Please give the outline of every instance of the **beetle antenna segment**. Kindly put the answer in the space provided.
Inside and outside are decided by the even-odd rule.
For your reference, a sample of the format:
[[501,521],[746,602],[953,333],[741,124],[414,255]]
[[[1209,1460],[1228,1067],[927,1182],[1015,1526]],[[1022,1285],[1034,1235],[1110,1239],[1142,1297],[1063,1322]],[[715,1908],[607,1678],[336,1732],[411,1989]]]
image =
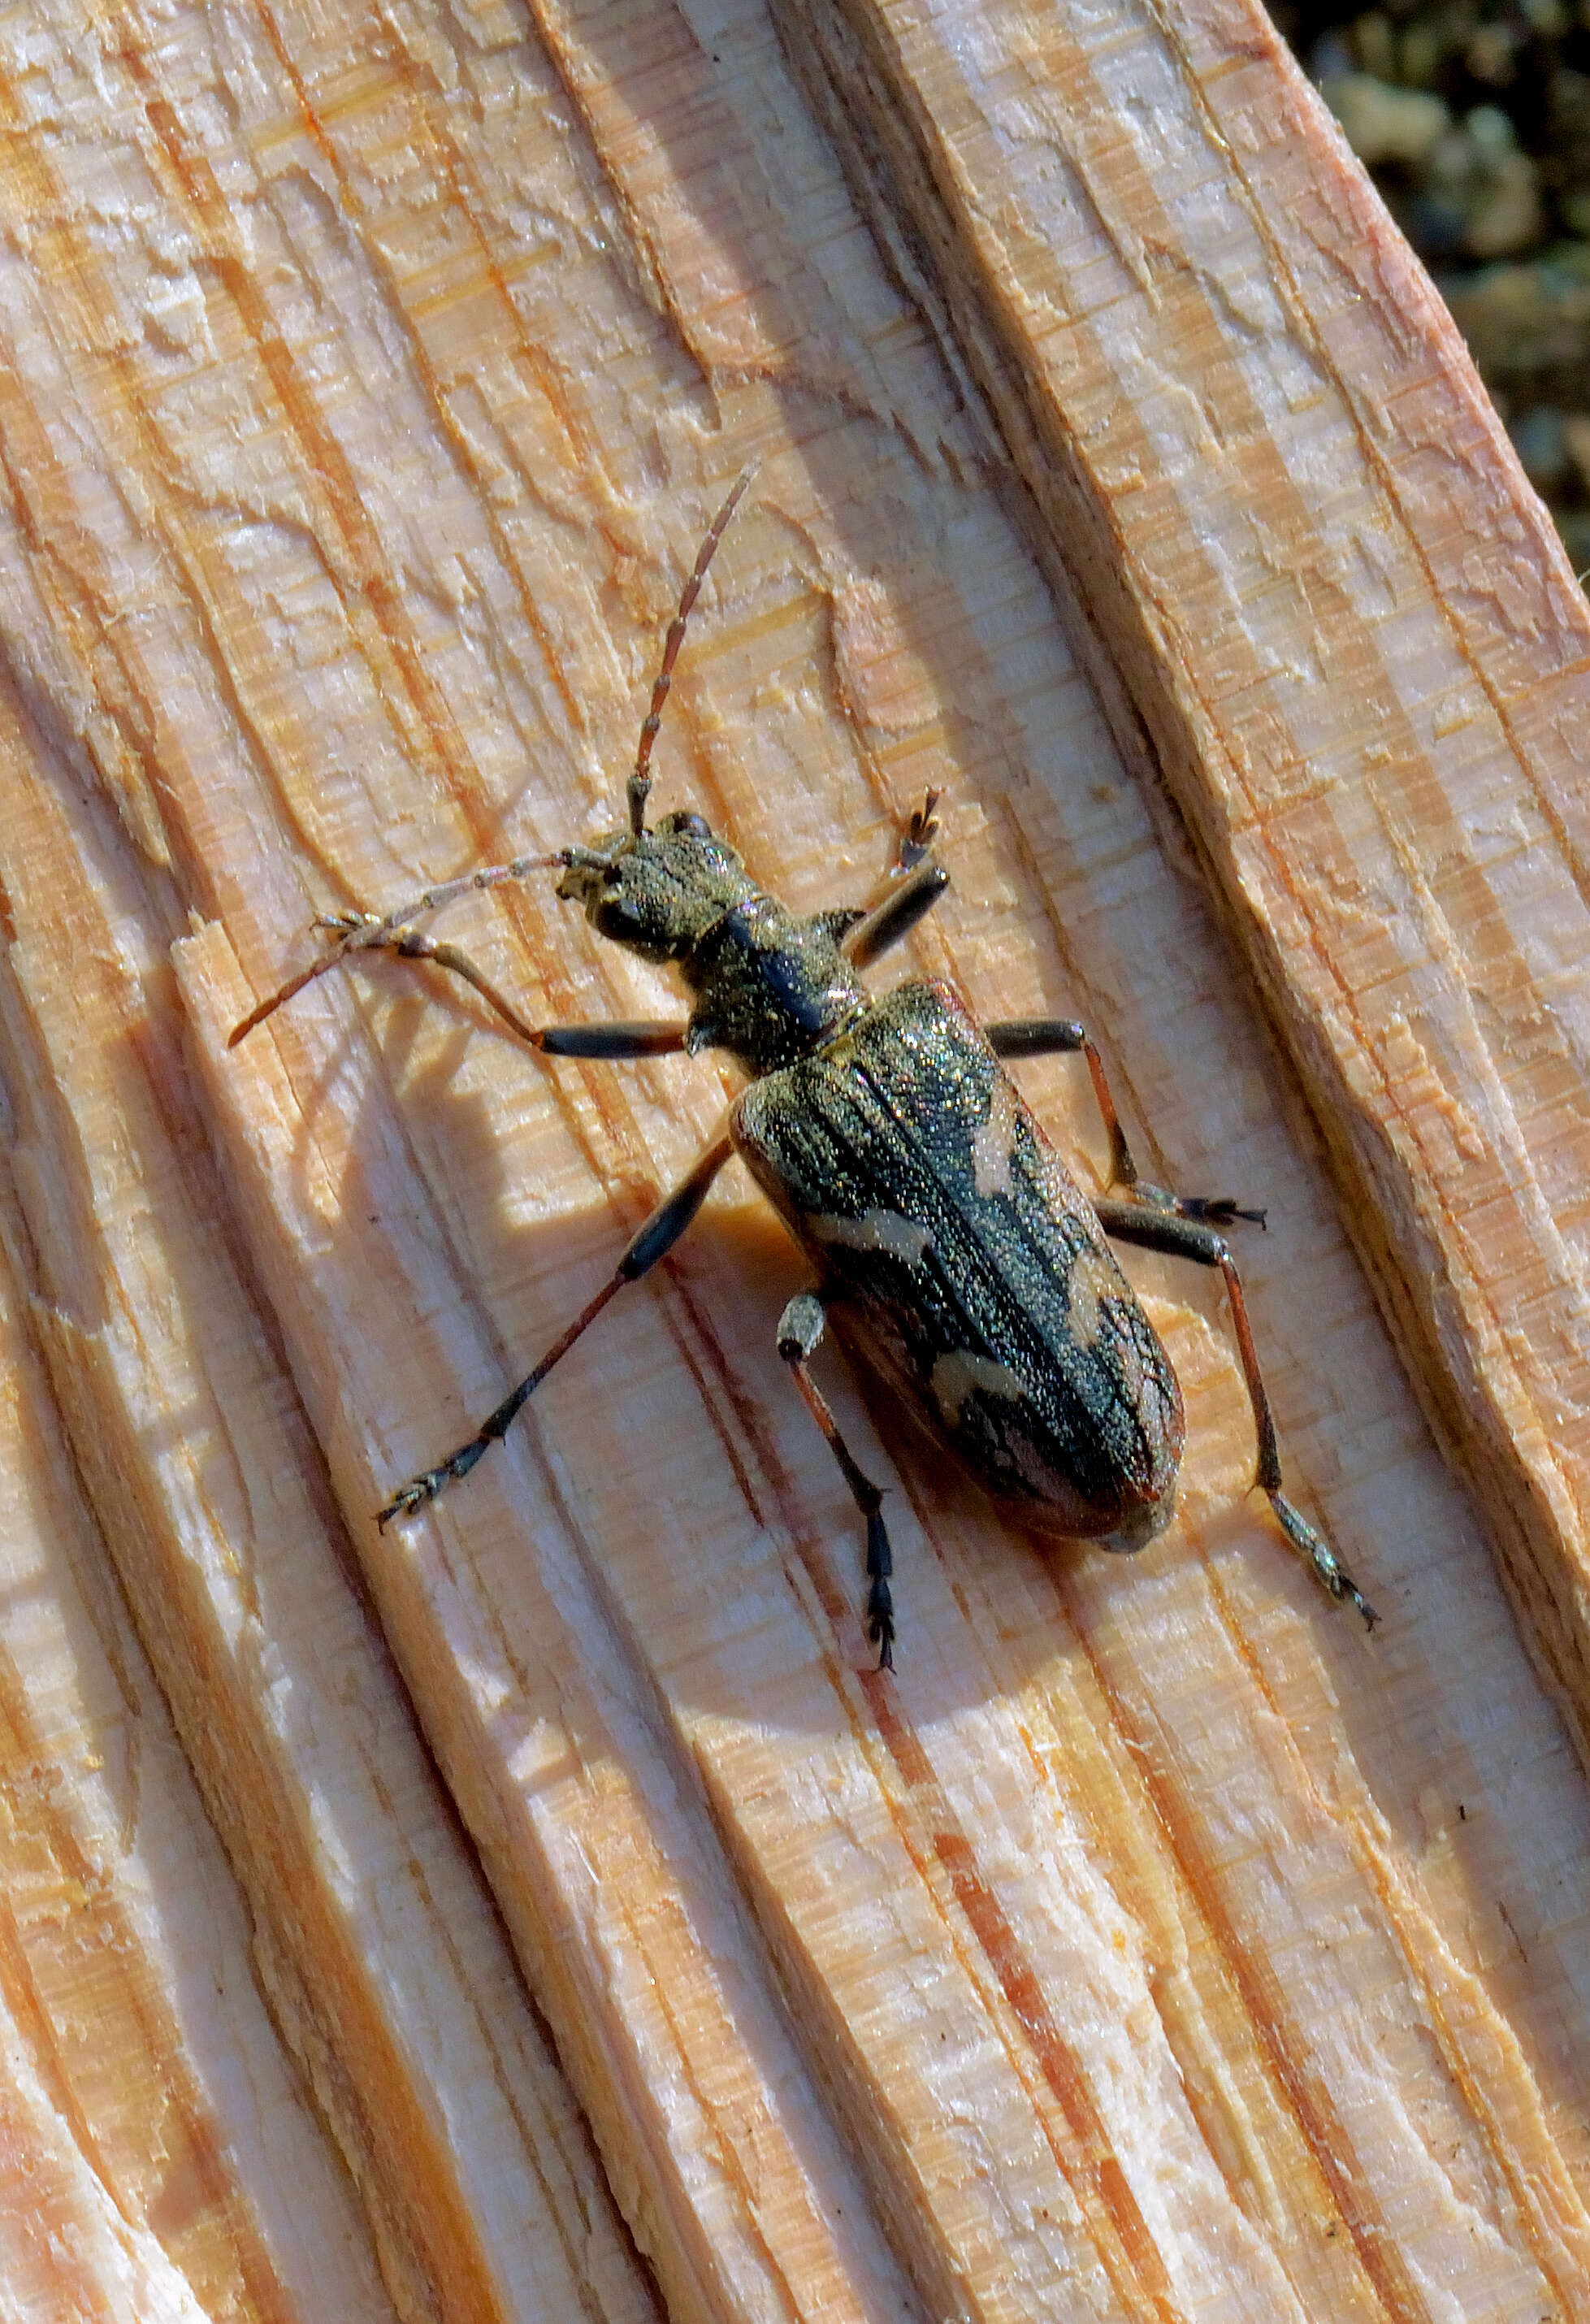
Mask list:
[[354,946],[381,943],[381,931],[407,927],[426,913],[437,911],[465,895],[525,879],[534,871],[565,868],[572,851],[562,849],[547,854],[518,857],[505,863],[480,866],[448,881],[433,885],[410,901],[380,917],[349,914],[325,917],[315,923],[318,927],[345,933]]
[[637,839],[644,835],[646,804],[651,783],[649,761],[687,624],[709,565],[738,503],[750,481],[755,469],[749,466],[741,471],[705,536],[667,632],[660,669],[655,681],[648,712],[641,727],[635,768],[629,779],[627,792],[630,832]]

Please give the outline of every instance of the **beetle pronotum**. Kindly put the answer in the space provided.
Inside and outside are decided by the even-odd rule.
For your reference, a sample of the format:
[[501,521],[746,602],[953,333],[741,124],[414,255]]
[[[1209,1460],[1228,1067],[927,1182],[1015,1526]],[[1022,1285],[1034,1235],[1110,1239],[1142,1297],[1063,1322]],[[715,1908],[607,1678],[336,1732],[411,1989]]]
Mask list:
[[[915,926],[949,885],[933,852],[933,798],[912,817],[884,892],[871,905],[798,917],[761,889],[698,814],[676,811],[647,828],[651,755],[685,629],[711,559],[749,478],[740,475],[703,539],[669,629],[627,789],[628,821],[586,845],[475,870],[381,916],[352,912],[320,920],[332,945],[233,1029],[234,1046],[313,978],[369,949],[434,964],[467,982],[520,1038],[545,1055],[620,1060],[721,1046],[749,1074],[720,1135],[638,1231],[605,1284],[466,1443],[400,1489],[378,1515],[381,1525],[413,1512],[470,1471],[618,1291],[648,1272],[685,1231],[730,1155],[740,1153],[812,1266],[814,1283],[786,1304],[777,1347],[831,1450],[866,1526],[869,1634],[888,1666],[895,1637],[890,1548],[878,1489],[857,1464],[809,1368],[831,1311],[850,1351],[872,1364],[991,1497],[1040,1530],[1135,1550],[1169,1522],[1184,1429],[1181,1393],[1168,1357],[1108,1248],[1106,1236],[1184,1257],[1222,1274],[1257,1432],[1256,1479],[1289,1541],[1330,1594],[1376,1618],[1330,1545],[1283,1495],[1277,1438],[1236,1269],[1220,1227],[1248,1213],[1231,1202],[1178,1197],[1139,1180],[1095,1044],[1080,1023],[1053,1018],[979,1026],[948,986],[915,981],[874,1000],[859,975]],[[534,1027],[456,947],[427,936],[416,923],[459,897],[546,869],[601,935],[679,971],[694,1001],[687,1021]],[[1084,1055],[1109,1142],[1111,1194],[1090,1202],[1057,1157],[1006,1070],[1006,1060],[1059,1051]]]

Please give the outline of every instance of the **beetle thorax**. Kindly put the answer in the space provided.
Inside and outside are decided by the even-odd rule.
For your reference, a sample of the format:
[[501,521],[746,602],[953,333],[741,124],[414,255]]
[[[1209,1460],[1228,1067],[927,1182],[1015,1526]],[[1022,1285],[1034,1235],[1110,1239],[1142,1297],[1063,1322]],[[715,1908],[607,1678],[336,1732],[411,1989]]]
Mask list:
[[686,1041],[690,1050],[725,1047],[756,1076],[795,1063],[835,1037],[866,1008],[869,998],[840,948],[840,935],[855,915],[843,912],[801,918],[759,889],[733,850],[716,838],[700,816],[679,814],[665,817],[651,832],[607,834],[592,846],[571,850],[556,887],[559,897],[580,902],[597,932],[651,960],[676,964],[696,999]]
[[831,1041],[866,1009],[869,998],[840,949],[834,917],[796,918],[774,898],[758,891],[729,909],[681,967],[697,997],[687,1042],[693,1051],[711,1045],[729,1048],[753,1074],[760,1075],[798,1062]]

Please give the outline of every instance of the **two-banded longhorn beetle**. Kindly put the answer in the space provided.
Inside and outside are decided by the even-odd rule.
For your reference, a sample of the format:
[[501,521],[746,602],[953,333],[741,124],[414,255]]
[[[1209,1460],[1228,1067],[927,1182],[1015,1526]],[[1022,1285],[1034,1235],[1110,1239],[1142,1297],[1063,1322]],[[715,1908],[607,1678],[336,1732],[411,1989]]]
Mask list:
[[[874,1367],[994,1500],[1041,1531],[1136,1550],[1169,1522],[1184,1429],[1181,1390],[1164,1350],[1106,1243],[1106,1236],[1196,1260],[1223,1275],[1258,1435],[1256,1476],[1287,1538],[1331,1595],[1375,1616],[1329,1545],[1283,1496],[1276,1435],[1236,1267],[1219,1227],[1247,1213],[1232,1201],[1179,1198],[1139,1181],[1095,1045],[1080,1023],[1045,1019],[979,1026],[946,985],[914,981],[874,1000],[859,974],[916,925],[949,884],[932,852],[933,798],[913,818],[880,899],[800,918],[759,886],[698,814],[676,811],[647,828],[651,752],[686,625],[712,557],[749,478],[740,475],[706,534],[669,629],[627,791],[628,824],[586,845],[490,867],[436,887],[384,918],[352,912],[320,920],[332,945],[233,1030],[234,1045],[313,978],[369,949],[433,963],[466,981],[519,1038],[546,1055],[615,1060],[722,1047],[749,1074],[718,1138],[636,1233],[608,1281],[468,1441],[395,1493],[378,1521],[409,1516],[470,1471],[620,1288],[647,1274],[683,1235],[731,1154],[740,1154],[812,1267],[815,1283],[786,1305],[777,1342],[867,1525],[868,1627],[883,1666],[893,1663],[892,1562],[878,1489],[857,1465],[809,1369],[830,1312],[852,1354]],[[652,961],[675,963],[694,999],[688,1021],[532,1028],[463,954],[419,931],[418,919],[461,895],[555,868],[559,897],[580,903],[596,931]],[[1090,1202],[1057,1157],[1005,1069],[1008,1058],[1079,1050],[1086,1057],[1109,1144],[1111,1197]]]

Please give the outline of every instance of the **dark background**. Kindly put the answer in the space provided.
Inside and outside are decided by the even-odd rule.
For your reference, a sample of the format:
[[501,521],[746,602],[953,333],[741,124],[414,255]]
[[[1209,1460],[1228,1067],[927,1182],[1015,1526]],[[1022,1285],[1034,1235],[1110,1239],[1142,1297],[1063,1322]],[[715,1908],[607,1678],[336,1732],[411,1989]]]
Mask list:
[[1590,565],[1590,0],[1389,0],[1369,11],[1280,4],[1272,14],[1328,102],[1451,309],[1536,486],[1549,505],[1580,576]]

